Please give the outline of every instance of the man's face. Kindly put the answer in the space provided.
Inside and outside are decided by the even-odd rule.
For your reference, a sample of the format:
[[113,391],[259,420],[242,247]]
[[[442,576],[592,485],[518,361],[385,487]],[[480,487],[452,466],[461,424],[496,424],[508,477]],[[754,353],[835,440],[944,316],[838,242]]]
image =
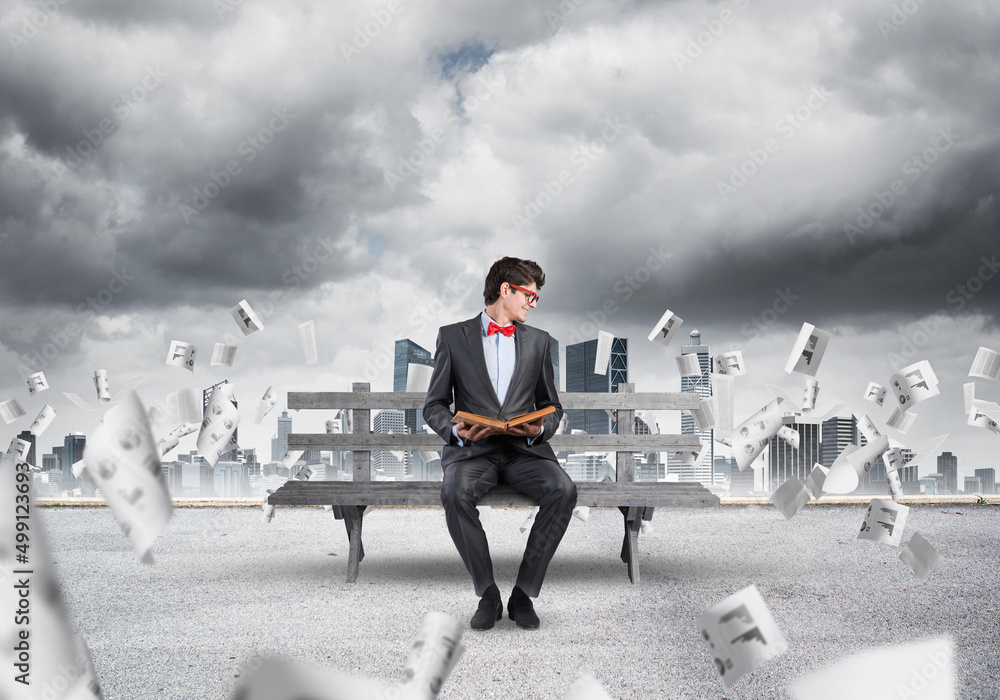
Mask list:
[[[501,304],[505,312],[511,319],[522,323],[526,322],[527,314],[529,310],[537,305],[537,300],[528,303],[527,294],[510,286],[508,283],[504,283],[501,288]],[[536,283],[532,282],[530,284],[522,285],[517,285],[537,293],[537,287]]]

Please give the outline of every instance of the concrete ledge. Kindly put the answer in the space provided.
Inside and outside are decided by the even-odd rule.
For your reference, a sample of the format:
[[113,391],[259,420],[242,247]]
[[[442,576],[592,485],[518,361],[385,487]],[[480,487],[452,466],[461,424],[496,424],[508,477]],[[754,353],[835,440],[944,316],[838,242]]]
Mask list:
[[[182,508],[262,507],[262,498],[173,498],[173,507]],[[898,502],[905,505],[977,505],[978,495],[957,495],[955,496],[908,496]],[[101,498],[36,498],[34,502],[38,507],[104,507],[107,503]],[[880,497],[874,495],[826,495],[818,500],[811,501],[806,505],[813,506],[838,505],[857,505],[870,503],[871,499]],[[768,497],[758,496],[756,497],[720,497],[722,506],[772,505]],[[438,508],[441,506],[377,506],[381,508]],[[1000,496],[985,496],[989,505],[1000,505]],[[322,506],[282,506],[280,507],[322,508]],[[888,494],[882,497],[888,499]]]

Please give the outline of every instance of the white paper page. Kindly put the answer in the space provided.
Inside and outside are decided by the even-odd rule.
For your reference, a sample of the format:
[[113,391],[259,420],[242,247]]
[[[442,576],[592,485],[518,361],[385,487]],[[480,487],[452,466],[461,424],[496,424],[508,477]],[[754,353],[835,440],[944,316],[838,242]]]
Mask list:
[[921,581],[926,581],[932,572],[940,563],[941,557],[935,548],[922,536],[918,533],[914,533],[910,540],[900,553],[899,559],[910,568]]
[[852,450],[845,449],[832,466],[824,484],[824,488],[827,492],[835,494],[844,494],[852,492],[856,489],[864,477],[889,447],[887,436],[883,435],[862,446],[857,446]]
[[733,431],[731,441],[738,468],[741,472],[754,461],[761,453],[773,436],[777,434],[782,426],[777,400],[773,400],[742,423]]
[[980,346],[978,350],[971,367],[968,376],[973,377],[977,377],[995,381],[1000,377],[1000,353],[985,347]]
[[716,423],[716,440],[720,437],[730,440],[734,425],[734,390],[735,378],[725,375],[713,375],[711,379]]
[[667,309],[661,317],[648,336],[648,340],[658,342],[666,347],[673,338],[684,321],[668,309]]
[[970,382],[963,385],[964,412],[968,415],[972,410],[972,403],[975,399],[975,382]]
[[715,411],[715,402],[714,397],[707,397],[700,400],[700,404],[698,409],[691,409],[690,412],[696,423],[698,431],[702,431],[716,429],[717,425],[717,419]]
[[75,393],[63,392],[63,395],[76,405],[76,406],[85,411],[94,411],[95,409],[88,404],[84,399]]
[[796,476],[792,475],[780,486],[774,492],[769,499],[788,521],[810,500],[810,493]]
[[214,467],[221,455],[230,449],[227,446],[240,421],[240,416],[236,408],[233,404],[233,385],[228,383],[217,386],[212,393],[205,411],[205,416],[201,423],[201,428],[197,440],[197,448],[209,465]]
[[229,311],[245,337],[265,327],[246,299],[243,299]]
[[895,546],[900,544],[909,507],[889,500],[874,498],[870,503],[857,538]]
[[108,410],[102,423],[88,442],[84,457],[90,477],[101,491],[141,561],[152,564],[151,548],[155,540],[166,528],[172,516],[172,506],[169,492],[163,477],[159,452],[147,421],[145,409],[133,391],[118,405]]
[[715,356],[714,360],[715,372],[719,374],[734,376],[741,376],[746,375],[746,369],[743,357],[742,351],[737,350],[725,353]]
[[893,374],[890,380],[890,385],[896,397],[899,407],[906,410],[926,399],[940,394],[937,377],[928,361],[924,360],[912,364]]
[[255,420],[255,424],[260,424],[265,416],[273,409],[277,402],[277,395],[272,384],[264,393],[258,403]]
[[1000,434],[1000,423],[990,418],[988,414],[973,409],[969,414],[967,425],[974,427],[980,427],[996,434]]
[[797,372],[811,376],[815,376],[830,340],[831,334],[816,328],[812,324],[804,323],[800,332],[794,343],[790,354],[785,366],[785,373]]
[[405,391],[410,392],[427,393],[429,386],[434,367],[431,366],[413,363],[409,363],[407,367],[407,378]]
[[55,420],[57,413],[55,409],[46,403],[38,414],[29,428],[30,432],[37,437],[41,435],[51,424]]
[[0,415],[6,424],[9,424],[26,414],[26,413],[15,397],[0,403]]
[[184,368],[193,373],[197,352],[197,348],[192,344],[176,340],[172,340],[167,354],[166,365]]
[[881,432],[872,420],[867,414],[854,414],[858,429],[866,438],[869,442],[881,436]]
[[795,401],[784,389],[775,385],[765,384],[765,388],[772,392],[772,394],[782,400],[794,405]]
[[318,364],[318,352],[316,339],[315,324],[313,320],[309,320],[298,325],[298,327],[306,365],[313,365]]
[[676,357],[678,369],[681,376],[700,376],[702,373],[699,361],[699,356],[695,353],[681,355]]
[[916,414],[897,407],[893,411],[887,420],[886,425],[899,431],[904,434],[908,432],[916,418]]
[[793,448],[793,449],[798,450],[800,445],[800,435],[798,431],[792,427],[783,425],[777,432],[777,436]]
[[804,390],[803,399],[800,407],[803,412],[814,411],[818,396],[819,388],[819,382],[814,378],[807,378]]
[[167,396],[165,401],[167,408],[169,425],[174,426],[185,423],[199,424],[202,420],[202,396],[199,390],[192,388],[186,388],[173,392]]
[[804,486],[813,499],[818,499],[822,496],[824,492],[823,488],[829,469],[819,463],[815,463],[813,469],[803,483]]
[[928,459],[938,454],[941,446],[947,438],[948,433],[928,439],[917,451],[915,455],[905,466],[916,466],[922,464]]
[[594,373],[604,375],[606,375],[610,359],[612,344],[614,338],[613,334],[599,330],[597,347],[595,361]]
[[879,384],[870,381],[865,393],[864,399],[872,402],[880,406],[884,405],[884,401],[887,394],[887,388]]
[[132,377],[120,388],[116,394],[112,396],[110,403],[115,404],[119,402],[130,392],[135,391],[148,375],[148,373]]
[[779,655],[787,650],[787,644],[755,585],[751,585],[726,599],[697,618],[697,626],[709,648],[709,652],[725,688],[729,689],[744,675],[766,661]]
[[31,447],[31,442],[15,437],[14,436],[5,454],[6,457],[14,459],[15,462],[25,462]]
[[49,385],[45,377],[44,372],[40,372],[29,375],[26,379],[29,395],[33,395],[40,392],[48,389]]
[[984,413],[994,420],[1000,421],[1000,406],[996,402],[986,401],[978,399],[971,399],[971,410],[981,413]]
[[95,370],[93,378],[98,398],[101,402],[109,402],[111,398],[108,374],[104,368]]
[[210,364],[211,366],[222,365],[231,367],[234,360],[237,347],[233,345],[229,345],[222,343],[215,343]]

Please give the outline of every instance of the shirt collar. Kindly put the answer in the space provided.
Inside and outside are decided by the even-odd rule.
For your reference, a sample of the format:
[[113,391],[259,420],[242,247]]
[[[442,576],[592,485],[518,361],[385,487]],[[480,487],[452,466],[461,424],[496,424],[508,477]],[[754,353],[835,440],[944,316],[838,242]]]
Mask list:
[[[481,332],[483,336],[487,336],[488,327],[490,322],[496,322],[489,317],[485,310],[480,314],[481,328]],[[516,323],[512,321],[511,324]]]

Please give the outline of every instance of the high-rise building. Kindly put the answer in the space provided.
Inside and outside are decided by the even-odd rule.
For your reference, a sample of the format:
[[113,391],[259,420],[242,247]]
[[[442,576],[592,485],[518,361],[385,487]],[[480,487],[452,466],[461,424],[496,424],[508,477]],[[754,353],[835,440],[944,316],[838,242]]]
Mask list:
[[900,477],[903,493],[909,495],[916,495],[921,493],[918,476],[918,465],[909,466],[905,466],[916,455],[910,448],[900,448],[900,453],[904,466],[900,468],[896,469]]
[[554,381],[557,391],[562,391],[562,385],[560,375],[560,350],[559,342],[554,338],[550,336],[550,355],[552,363],[554,375]]
[[578,452],[568,455],[564,468],[568,475],[576,482],[584,482],[599,481],[609,474],[613,477],[616,473],[616,467],[610,464],[606,453],[586,452]]
[[277,433],[271,440],[271,461],[276,462],[280,460],[288,449],[288,437],[292,430],[292,419],[288,415],[287,410],[283,410],[280,417],[277,420]]
[[[606,374],[598,374],[594,372],[597,348],[597,339],[566,346],[566,392],[615,393],[619,383],[628,383],[628,339],[615,337],[612,342],[611,358]],[[564,412],[568,420],[568,430],[581,430],[588,434],[608,434],[618,431],[605,410],[569,410]]]
[[796,450],[784,440],[776,436],[772,437],[769,444],[766,472],[767,482],[766,492],[772,493],[793,475],[803,482],[809,475],[820,456],[820,432],[821,426],[819,422],[805,420],[797,421],[795,415],[782,418],[783,425],[790,427],[799,434],[799,446]]
[[38,466],[35,461],[36,453],[36,436],[28,430],[19,432],[16,438],[30,442],[30,447],[28,452],[26,461],[33,466]]
[[731,478],[731,463],[730,458],[718,456],[714,457],[714,464],[715,480],[726,480]]
[[[668,459],[667,468],[668,473],[677,473],[681,482],[700,482],[704,484],[713,484],[714,472],[714,430],[699,431],[692,415],[686,411],[681,414],[681,435],[698,435],[702,445],[700,460],[692,466],[673,456]],[[695,394],[702,398],[712,397],[711,377],[713,360],[710,354],[710,346],[702,344],[700,332],[696,329],[690,332],[690,344],[682,347],[681,355],[696,354],[699,360],[700,376],[681,376],[681,392]]]
[[212,469],[213,477],[213,491],[215,496],[223,498],[239,498],[249,495],[249,476],[243,463],[237,461],[219,460]]
[[937,457],[937,472],[943,476],[944,480],[944,493],[951,494],[956,494],[958,491],[958,458],[950,452],[944,452]]
[[[209,402],[209,401],[215,389],[224,384],[229,384],[228,379],[213,385],[203,391],[203,418]],[[236,450],[231,450],[220,455],[219,459],[224,460],[235,461],[237,458]],[[238,443],[238,427],[234,430],[233,439]],[[233,405],[238,408],[238,404],[234,395]]]
[[987,495],[993,495],[997,494],[995,468],[974,469],[975,476],[979,478],[981,483],[980,488],[982,494]]
[[844,449],[850,444],[858,445],[858,435],[856,419],[853,415],[846,417],[833,417],[822,423],[820,463],[825,467],[829,468]]
[[82,459],[86,443],[86,436],[78,431],[65,436],[60,456],[60,469],[62,473],[62,486],[64,490],[71,491],[81,486],[82,482],[72,473],[72,465]]
[[730,489],[729,494],[734,497],[754,495],[755,490],[755,471],[748,465],[743,471],[739,471],[735,456],[730,458]]
[[982,485],[978,476],[964,476],[964,486],[963,490],[966,495],[975,494],[982,494]]
[[42,471],[53,471],[59,469],[59,462],[58,457],[54,454],[44,454],[42,460]]
[[[406,392],[409,368],[413,364],[433,367],[434,363],[432,353],[409,339],[402,339],[395,342],[393,386],[393,392]],[[405,409],[403,413],[405,433],[410,435],[423,432],[425,424],[421,409]],[[424,466],[418,452],[406,451],[403,462],[406,473],[415,474],[424,474]]]
[[[405,461],[391,451],[380,450],[371,452],[371,466],[378,478],[404,479],[406,475]],[[405,434],[404,414],[403,410],[382,410],[375,413],[373,421],[374,426],[373,432],[377,434]]]

